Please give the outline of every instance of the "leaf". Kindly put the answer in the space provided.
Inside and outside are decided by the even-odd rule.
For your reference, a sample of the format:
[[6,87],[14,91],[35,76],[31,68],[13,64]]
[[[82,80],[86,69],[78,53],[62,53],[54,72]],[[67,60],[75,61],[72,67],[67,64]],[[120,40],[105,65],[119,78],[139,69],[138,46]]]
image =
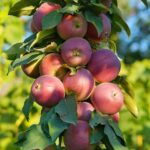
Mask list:
[[101,116],[97,111],[93,111],[91,115],[91,120],[90,118],[89,124],[91,127],[92,128],[93,128],[101,124],[102,125],[108,124],[107,123],[107,119]]
[[46,137],[42,131],[41,126],[39,125],[33,125],[24,133],[24,137],[23,135],[21,139],[21,136],[19,140],[17,143],[17,145],[19,144],[22,148],[22,150],[28,150],[37,149],[42,150],[48,146],[49,145],[53,144],[50,137]]
[[17,67],[21,65],[28,64],[33,61],[41,59],[44,55],[43,53],[39,52],[34,52],[27,54],[20,58],[18,58],[12,62],[9,68],[8,73],[13,70]]
[[10,47],[10,48],[5,51],[3,51],[7,54],[7,58],[10,60],[14,60],[19,57],[20,57],[20,53],[21,54],[26,51],[24,50],[26,49],[22,48],[21,49],[22,43],[17,43],[13,45]]
[[96,129],[92,129],[91,131],[90,140],[90,144],[95,144],[100,142],[104,136],[104,133],[102,128],[98,128]]
[[112,49],[116,55],[117,51],[117,47],[115,42],[111,40],[107,41],[109,42],[109,44],[110,49]]
[[55,30],[53,29],[47,29],[49,30],[44,30],[37,33],[36,36],[36,37],[31,44],[30,47],[31,48],[36,44],[47,37],[51,37],[51,34],[52,36],[55,32]]
[[148,1],[146,0],[142,0],[142,2],[146,5],[144,6],[148,7]]
[[102,31],[103,26],[102,28],[102,22],[100,18],[101,17],[96,16],[95,14],[90,11],[85,11],[85,16],[86,20],[94,25],[97,31],[97,32],[99,36]]
[[123,135],[118,125],[119,124],[111,120],[109,120],[109,124],[112,128],[114,131],[117,137],[118,136],[121,140],[122,142],[125,146],[125,143]]
[[33,1],[29,0],[21,0],[19,1],[13,5],[10,9],[8,14],[11,15],[17,16],[18,18],[18,16],[27,15],[31,15],[35,12],[36,8],[39,4],[40,0],[33,0],[35,1],[31,0]]
[[67,4],[66,6],[59,10],[59,12],[63,13],[74,14],[78,13],[81,7],[81,6],[73,4]]
[[137,105],[135,100],[128,95],[126,94],[124,94],[125,100],[124,98],[124,102],[128,110],[133,116],[137,118],[138,116],[138,110]]
[[53,11],[48,14],[49,15],[44,16],[43,20],[42,21],[42,29],[51,29],[57,26],[60,22],[63,16],[64,15],[58,12],[60,11],[57,10],[55,11]]
[[75,95],[68,95],[67,97],[60,101],[58,105],[56,105],[55,110],[56,113],[59,114],[60,117],[64,122],[73,124],[75,125],[77,121],[77,108],[76,104]]
[[120,85],[127,94],[133,98],[134,98],[134,93],[132,89],[130,84],[129,83],[126,78],[126,76],[118,76],[115,80],[116,83]]
[[66,128],[67,130],[68,124],[62,121],[58,115],[54,113],[48,121],[49,132],[51,137],[52,141],[55,141]]
[[28,122],[29,120],[29,114],[33,106],[33,99],[30,93],[29,97],[25,100],[22,110],[22,111],[24,114],[27,120]]
[[106,125],[104,129],[104,132],[105,134],[108,138],[110,143],[114,150],[127,150],[127,148],[125,146],[121,145],[120,141],[119,140],[115,134],[112,128],[108,125]]
[[124,20],[121,14],[121,12],[117,6],[113,4],[112,7],[113,8],[109,11],[112,11],[113,15],[113,19],[112,17],[113,22],[114,22],[119,26],[123,28],[126,32],[129,37],[131,33],[131,32],[129,27],[125,21]]

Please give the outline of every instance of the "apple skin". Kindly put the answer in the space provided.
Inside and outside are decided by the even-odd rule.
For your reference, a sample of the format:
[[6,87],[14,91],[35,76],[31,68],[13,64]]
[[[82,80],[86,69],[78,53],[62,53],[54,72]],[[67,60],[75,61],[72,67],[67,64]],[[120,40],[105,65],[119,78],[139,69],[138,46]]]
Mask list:
[[94,111],[94,108],[90,103],[86,102],[81,102],[77,104],[77,115],[79,120],[88,121],[90,120],[92,111]]
[[90,45],[88,41],[82,38],[78,37],[75,37],[71,38],[65,41],[61,47],[61,55],[64,61],[69,65],[75,67],[75,66],[79,66],[86,65],[90,59],[92,54],[92,50]]
[[50,2],[46,2],[42,4],[41,5],[36,11],[33,15],[32,21],[31,24],[31,28],[32,32],[38,32],[42,30],[42,21],[43,17],[47,15],[49,13],[56,10],[61,8],[62,7],[58,4],[57,4]]
[[111,115],[116,113],[119,112],[123,105],[124,100],[124,96],[120,89],[116,84],[112,83],[103,83],[99,85],[95,88],[91,97],[91,101],[96,110],[104,114],[108,114]]
[[118,75],[120,71],[121,65],[121,64],[118,58],[111,50],[106,49],[103,49],[99,50],[93,53],[91,58],[88,64],[88,68],[89,70],[92,74],[97,82],[108,82],[114,80]]
[[84,37],[87,31],[87,23],[83,16],[79,15],[80,14],[76,15],[74,15],[68,14],[64,16],[62,20],[57,26],[57,31],[60,37],[65,40],[68,39],[72,37]]
[[61,100],[64,98],[65,94],[64,86],[63,85],[61,81],[56,77],[48,75],[44,75],[39,77],[38,77],[34,82],[31,88],[31,92],[32,96],[39,105],[50,108],[55,105]]
[[32,78],[36,78],[40,76],[39,69],[39,67],[41,60],[37,60],[35,61],[34,61],[28,64],[22,65],[21,67],[23,71],[27,76]]
[[91,40],[97,42],[99,42],[105,39],[108,39],[110,35],[111,31],[111,23],[109,19],[105,14],[101,13],[99,16],[102,21],[102,27],[103,29],[101,33],[100,34],[99,36],[98,33],[94,25],[90,23],[88,23],[87,33],[86,36]]
[[39,67],[40,73],[40,75],[50,75],[55,76],[57,74],[57,70],[58,72],[61,68],[63,64],[63,61],[60,55],[56,53],[51,53],[47,55],[42,59],[42,60]]
[[70,125],[66,132],[64,136],[64,142],[67,150],[89,150],[90,145],[89,142],[90,130],[87,122],[86,121],[78,120],[77,124],[75,125]]
[[120,118],[119,112],[116,113],[112,115],[111,116],[113,120],[117,123],[119,122]]
[[83,69],[79,69],[74,75],[70,75],[70,73],[67,73],[64,78],[63,82],[65,89],[66,93],[75,93],[76,95],[76,100],[79,101],[83,101],[87,99],[91,94],[92,93],[95,86],[95,82],[90,72],[86,69],[82,68]]

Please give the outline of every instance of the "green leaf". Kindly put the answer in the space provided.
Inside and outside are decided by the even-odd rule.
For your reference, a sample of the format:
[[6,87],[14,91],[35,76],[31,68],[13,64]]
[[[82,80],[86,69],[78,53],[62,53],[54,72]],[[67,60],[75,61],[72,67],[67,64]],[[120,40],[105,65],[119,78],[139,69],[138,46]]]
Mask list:
[[131,87],[131,86],[127,80],[127,77],[125,76],[118,76],[115,80],[116,83],[120,85],[127,94],[133,98],[134,98],[134,92]]
[[100,18],[101,17],[96,16],[95,14],[90,11],[85,11],[85,16],[86,20],[94,25],[97,31],[97,32],[99,36],[102,31],[103,26],[102,28],[102,22]]
[[91,127],[92,128],[93,128],[99,125],[103,125],[107,124],[107,119],[106,118],[101,116],[97,111],[93,111],[91,115],[91,120],[90,118],[89,124]]
[[33,61],[41,59],[44,55],[43,53],[39,52],[34,52],[27,54],[20,58],[18,58],[12,62],[9,68],[8,73],[13,70],[17,67],[21,65],[28,64]]
[[18,140],[17,145],[19,144],[22,148],[22,150],[28,150],[37,149],[42,150],[48,146],[49,145],[53,144],[50,137],[45,136],[45,135],[42,130],[40,125],[34,125],[30,127],[24,134],[25,135],[21,137],[23,138],[20,137],[19,142]]
[[112,128],[114,131],[117,137],[118,136],[121,140],[122,142],[125,146],[125,143],[123,135],[118,125],[119,124],[113,121],[114,120],[109,120],[109,124]]
[[148,1],[146,0],[142,0],[142,2],[146,5],[144,6],[148,7]]
[[64,122],[73,124],[75,125],[77,121],[77,108],[76,104],[75,95],[70,95],[68,96],[62,100],[60,101],[58,105],[56,105],[55,110],[56,113],[59,114],[60,117]]
[[67,130],[68,124],[62,121],[58,115],[54,113],[48,121],[49,132],[51,137],[52,141],[55,141],[66,128]]
[[35,1],[29,0],[21,0],[19,1],[13,5],[10,9],[8,14],[11,15],[18,16],[27,15],[31,15],[35,12],[36,8],[39,4],[40,0],[33,0]]
[[123,28],[126,32],[129,37],[131,33],[131,32],[129,27],[125,21],[124,20],[121,14],[121,12],[117,6],[113,4],[112,7],[113,8],[109,11],[112,11],[113,15],[113,19],[112,17],[113,22],[114,22],[119,26]]
[[90,142],[90,144],[95,144],[100,142],[104,136],[103,129],[102,128],[98,128],[96,129],[91,129]]
[[10,47],[10,48],[5,51],[3,51],[7,54],[7,58],[10,60],[14,60],[19,57],[20,57],[20,53],[21,55],[24,51],[25,53],[25,49],[21,47],[22,45],[22,43],[17,43],[13,45]]
[[27,120],[29,121],[29,114],[33,106],[33,102],[34,102],[32,97],[31,94],[30,94],[28,98],[25,100],[24,105],[22,109],[22,111],[24,114]]
[[59,12],[63,13],[67,14],[66,13],[70,14],[74,14],[78,13],[81,7],[81,6],[73,4],[67,4],[66,6],[59,10]]
[[124,101],[125,105],[130,113],[135,117],[137,118],[138,116],[138,110],[137,105],[135,100],[128,95],[126,94],[124,94],[124,98],[125,96]]
[[106,125],[104,129],[104,132],[105,134],[108,138],[110,143],[114,150],[127,150],[127,148],[125,146],[121,145],[120,141],[117,137],[115,133],[112,128],[108,125]]
[[56,11],[50,12],[48,15],[44,16],[44,17],[42,21],[42,29],[51,29],[57,26],[60,22],[63,16],[63,14],[59,13],[59,12],[57,9]]
[[111,40],[108,41],[109,45],[109,48],[112,49],[115,54],[117,53],[117,47],[115,42]]
[[30,47],[31,48],[36,44],[39,42],[40,42],[44,39],[48,37],[50,38],[55,32],[55,30],[53,29],[47,29],[49,30],[44,30],[37,33],[36,36],[36,37],[31,44]]

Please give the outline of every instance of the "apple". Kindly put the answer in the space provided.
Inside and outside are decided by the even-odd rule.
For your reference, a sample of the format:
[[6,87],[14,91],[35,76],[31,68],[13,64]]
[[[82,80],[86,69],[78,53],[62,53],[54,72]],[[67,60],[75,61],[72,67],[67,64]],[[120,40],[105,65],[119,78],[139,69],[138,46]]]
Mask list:
[[83,101],[87,99],[91,94],[95,86],[95,83],[93,78],[90,72],[86,69],[82,68],[83,69],[79,69],[76,73],[72,75],[69,73],[66,74],[64,78],[63,82],[65,89],[66,93],[75,93],[76,95],[76,100],[79,101]]
[[56,53],[51,53],[47,55],[42,59],[42,60],[39,67],[40,73],[40,75],[49,75],[56,76],[57,72],[58,71],[60,70],[63,64],[63,61],[60,55]]
[[91,97],[91,99],[92,103],[96,110],[102,113],[111,115],[116,113],[119,112],[123,105],[124,100],[124,96],[122,92],[118,86],[116,84],[112,83],[103,83],[99,85],[94,89],[92,96]]
[[93,53],[91,58],[88,64],[88,68],[89,70],[92,74],[97,82],[108,82],[114,80],[118,75],[120,71],[121,66],[120,62],[118,58],[111,50],[106,49],[103,49],[99,50]]
[[94,111],[94,108],[90,103],[86,102],[81,102],[77,104],[77,115],[79,120],[89,121],[90,120],[92,111]]
[[62,7],[58,4],[57,4],[50,2],[46,2],[42,4],[41,5],[36,11],[33,15],[32,21],[31,24],[31,30],[34,32],[38,32],[42,30],[42,21],[43,17],[47,15],[49,13],[56,10],[61,8]]
[[65,41],[61,47],[61,55],[63,59],[68,65],[76,67],[74,66],[82,66],[87,64],[90,59],[92,54],[92,50],[90,45],[88,41],[82,38],[78,37],[74,37],[72,38],[71,38]]
[[111,23],[109,19],[105,14],[101,13],[99,16],[102,22],[102,31],[99,36],[98,33],[95,27],[92,23],[88,23],[87,33],[86,36],[91,40],[97,42],[99,42],[105,39],[108,39],[110,35],[111,31]]
[[45,75],[38,77],[34,82],[31,88],[31,92],[32,96],[37,103],[42,106],[50,108],[55,105],[61,100],[64,98],[65,94],[65,92],[63,84],[58,78],[53,76],[48,75]]
[[36,78],[40,76],[39,69],[39,67],[41,60],[37,60],[32,62],[31,63],[22,65],[21,67],[23,71],[27,76],[32,78]]
[[84,37],[87,31],[87,23],[84,17],[83,16],[78,14],[76,15],[74,15],[68,14],[64,16],[62,20],[57,26],[57,32],[61,38],[65,40],[70,38],[73,37]]
[[67,150],[89,150],[90,145],[89,141],[90,131],[88,124],[86,121],[78,120],[77,124],[75,125],[70,125],[66,132],[64,136],[64,142]]
[[119,122],[120,118],[119,112],[116,113],[112,115],[111,116],[113,120],[117,123]]

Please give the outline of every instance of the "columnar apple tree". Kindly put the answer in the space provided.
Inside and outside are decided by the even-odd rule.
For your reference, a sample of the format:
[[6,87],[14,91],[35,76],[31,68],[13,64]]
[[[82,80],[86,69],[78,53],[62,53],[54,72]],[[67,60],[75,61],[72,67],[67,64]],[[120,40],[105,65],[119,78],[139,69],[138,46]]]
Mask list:
[[[25,101],[22,111],[28,121],[30,112],[34,103],[38,103],[41,107],[41,116],[39,116],[39,123],[31,126],[25,131],[21,131],[18,137],[16,144],[24,150],[52,150],[56,149],[63,150],[93,150],[106,149],[110,150],[127,149],[125,140],[118,125],[119,121],[119,113],[124,105],[136,118],[138,114],[136,105],[133,99],[133,93],[125,77],[120,75],[121,61],[117,54],[116,43],[112,41],[111,36],[124,29],[129,36],[131,31],[123,19],[116,0],[20,0],[10,8],[9,15],[13,15],[19,17],[23,15],[32,16],[31,25],[31,30],[32,34],[22,42],[12,45],[6,52],[11,63],[9,68],[9,72],[20,66],[24,73],[29,77],[34,79],[29,96]],[[143,0],[146,5],[148,3]]]

